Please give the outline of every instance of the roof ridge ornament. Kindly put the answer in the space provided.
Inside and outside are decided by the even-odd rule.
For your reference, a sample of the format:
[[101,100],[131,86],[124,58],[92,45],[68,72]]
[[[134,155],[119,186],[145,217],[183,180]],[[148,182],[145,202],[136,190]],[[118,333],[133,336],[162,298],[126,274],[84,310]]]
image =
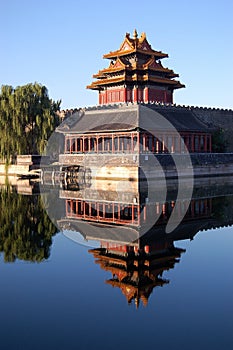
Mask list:
[[147,33],[143,32],[141,34],[141,39],[144,40],[146,39],[146,34]]
[[135,41],[138,37],[138,34],[136,29],[134,29],[133,38]]

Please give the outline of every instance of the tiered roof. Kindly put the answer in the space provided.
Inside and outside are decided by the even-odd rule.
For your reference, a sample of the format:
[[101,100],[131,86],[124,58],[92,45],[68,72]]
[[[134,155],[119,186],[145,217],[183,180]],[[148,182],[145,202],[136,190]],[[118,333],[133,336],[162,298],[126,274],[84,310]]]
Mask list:
[[106,280],[106,283],[111,285],[111,286],[120,288],[123,294],[126,298],[129,304],[134,300],[137,308],[141,299],[144,306],[146,306],[149,298],[154,288],[168,283],[170,282],[162,277],[163,272],[174,267],[185,250],[174,247],[172,241],[169,245],[169,249],[154,252],[149,255],[136,256],[132,254],[126,257],[121,255],[114,255],[111,253],[106,253],[106,251],[100,248],[90,249],[89,252],[93,254],[96,263],[99,264],[102,269],[111,273],[113,278]]
[[108,68],[103,69],[92,76],[98,80],[87,86],[88,89],[94,89],[99,90],[105,86],[109,86],[121,83],[130,83],[134,84],[141,83],[152,83],[171,87],[171,89],[175,89],[185,87],[179,81],[172,79],[179,76],[172,70],[162,66],[160,59],[167,58],[168,54],[152,49],[146,38],[146,34],[143,32],[139,38],[136,30],[134,32],[133,38],[131,38],[129,33],[126,33],[124,40],[119,49],[104,55],[103,58],[110,59],[111,61]]

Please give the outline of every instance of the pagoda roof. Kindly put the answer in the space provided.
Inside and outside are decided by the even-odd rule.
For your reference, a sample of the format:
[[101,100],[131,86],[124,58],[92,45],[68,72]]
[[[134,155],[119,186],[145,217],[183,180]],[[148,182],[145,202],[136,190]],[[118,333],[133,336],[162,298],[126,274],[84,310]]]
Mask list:
[[144,76],[139,76],[141,75],[135,73],[133,76],[126,75],[124,74],[118,77],[105,77],[102,79],[92,82],[92,84],[87,86],[88,89],[95,89],[99,90],[100,86],[104,86],[124,82],[150,82],[167,85],[171,85],[174,89],[179,88],[186,87],[178,81],[163,77],[150,76],[147,74]]
[[116,279],[111,279],[106,281],[106,283],[111,285],[113,287],[119,287],[129,303],[131,303],[134,299],[137,308],[139,306],[139,302],[141,299],[145,307],[148,303],[149,296],[150,296],[155,286],[162,286],[165,284],[170,283],[166,280],[158,279],[154,281],[151,281],[151,283],[144,286],[134,286],[132,283],[119,281]]
[[146,63],[142,64],[138,64],[136,61],[130,64],[124,64],[124,62],[118,57],[116,61],[115,62],[111,61],[109,67],[101,70],[96,74],[93,75],[93,78],[102,79],[107,78],[108,75],[113,73],[124,71],[132,71],[136,70],[143,71],[143,72],[149,70],[157,72],[165,73],[168,76],[172,78],[173,77],[178,77],[179,75],[175,73],[174,72],[173,70],[166,68],[162,66],[161,62],[156,62],[154,56],[150,58],[149,58]]
[[144,69],[149,69],[155,71],[169,73],[169,76],[172,77],[177,77],[180,75],[175,73],[174,72],[174,71],[170,69],[163,67],[160,61],[158,62],[156,62],[155,57],[151,57],[143,66]]
[[112,73],[117,72],[121,70],[125,70],[127,67],[128,69],[127,65],[124,64],[120,58],[116,58],[118,59],[114,62],[111,61],[109,67],[101,70],[100,69],[98,73],[93,75],[93,78],[99,78],[104,77],[106,73]]
[[173,71],[173,70],[163,67],[159,60],[169,56],[167,54],[160,51],[153,50],[147,40],[145,32],[139,38],[137,32],[135,29],[132,39],[129,33],[126,33],[124,40],[120,46],[119,50],[103,55],[104,58],[111,59],[109,67],[101,70],[92,77],[98,79],[85,88],[99,91],[103,89],[103,87],[107,87],[119,84],[133,84],[138,83],[143,85],[149,82],[153,84],[169,87],[171,90],[186,87],[178,81],[172,79],[180,76]]
[[[165,261],[160,264],[160,260],[156,269],[151,269],[147,262],[151,257],[140,258],[140,265],[135,266],[135,262],[137,261],[137,257],[130,257],[118,256],[117,259],[97,248],[88,251],[94,255],[95,261],[103,270],[111,272],[114,277],[106,282],[114,287],[119,287],[129,303],[134,299],[138,307],[140,298],[145,306],[147,305],[148,299],[154,287],[163,285],[169,283],[169,281],[160,277],[164,271],[174,267],[175,262],[179,261],[167,256]],[[170,263],[170,259],[174,260],[172,266]]]
[[165,106],[153,104],[142,105],[140,104],[121,104],[123,105],[107,106],[83,110],[75,113],[70,117],[66,119],[60,124],[56,130],[58,132],[68,134],[80,134],[89,133],[108,132],[131,131],[135,130],[139,128],[147,130],[166,131],[164,125],[159,125],[159,118],[163,117],[174,126],[177,131],[200,132],[204,132],[209,133],[210,131],[207,126],[198,119],[195,114],[195,111],[185,108],[178,108],[171,106]]
[[152,49],[146,38],[146,34],[142,33],[140,37],[138,39],[138,35],[136,29],[134,32],[133,38],[131,38],[129,33],[126,33],[124,40],[118,50],[109,52],[108,54],[103,55],[103,58],[112,59],[114,59],[120,56],[131,55],[129,54],[137,53],[141,53],[145,55],[154,56],[158,59],[160,58],[164,58],[168,57],[168,54],[158,51]]

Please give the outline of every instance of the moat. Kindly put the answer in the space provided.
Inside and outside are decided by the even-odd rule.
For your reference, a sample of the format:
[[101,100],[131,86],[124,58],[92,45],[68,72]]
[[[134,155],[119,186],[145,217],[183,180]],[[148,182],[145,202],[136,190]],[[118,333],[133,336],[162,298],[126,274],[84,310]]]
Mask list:
[[[232,247],[233,243],[232,227],[233,223],[233,180],[229,177],[195,179],[192,198],[184,198],[177,202],[177,182],[173,180],[168,181],[166,199],[159,196],[158,185],[148,197],[147,188],[125,183],[117,184],[99,182],[95,184],[42,184],[28,180],[20,181],[13,185],[2,185],[0,193],[0,217],[1,319],[1,345],[3,349],[110,349],[142,349],[146,347],[164,349],[230,349],[233,344],[232,332],[233,282],[231,267],[233,263]],[[166,233],[166,227],[176,204],[181,222],[170,233]]]

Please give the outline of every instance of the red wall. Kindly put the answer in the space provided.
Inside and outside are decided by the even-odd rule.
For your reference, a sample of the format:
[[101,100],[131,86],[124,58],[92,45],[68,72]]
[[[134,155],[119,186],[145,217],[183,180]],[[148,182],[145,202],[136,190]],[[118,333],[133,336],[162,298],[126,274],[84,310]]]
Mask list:
[[172,103],[172,92],[170,91],[164,90],[160,90],[149,88],[149,101],[154,101],[168,103]]
[[146,87],[145,89],[137,88],[132,89],[126,88],[121,88],[111,89],[99,92],[99,104],[101,105],[103,104],[123,102],[146,102],[154,101],[168,103],[173,103],[172,95],[173,95],[171,91],[164,90],[160,90]]
[[111,103],[122,102],[126,102],[126,98],[125,94],[126,94],[125,88],[121,88],[119,89],[110,89],[105,91],[101,91],[99,94],[99,104]]

